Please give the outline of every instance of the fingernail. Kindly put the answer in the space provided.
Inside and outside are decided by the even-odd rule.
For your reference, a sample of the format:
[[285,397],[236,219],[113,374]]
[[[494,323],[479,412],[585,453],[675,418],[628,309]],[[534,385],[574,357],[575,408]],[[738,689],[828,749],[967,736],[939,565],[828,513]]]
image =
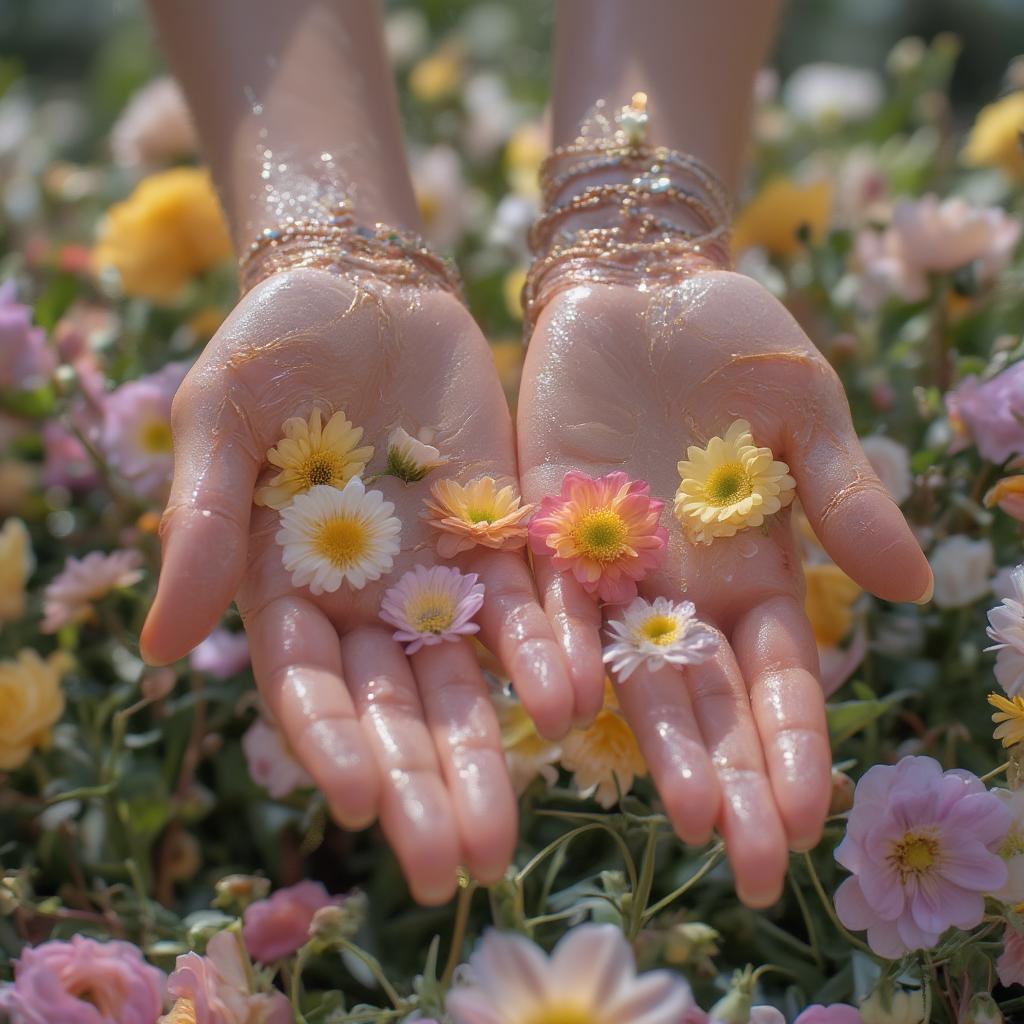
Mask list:
[[932,598],[934,590],[934,578],[930,572],[928,584],[922,595],[913,602],[919,605],[924,605],[930,602]]

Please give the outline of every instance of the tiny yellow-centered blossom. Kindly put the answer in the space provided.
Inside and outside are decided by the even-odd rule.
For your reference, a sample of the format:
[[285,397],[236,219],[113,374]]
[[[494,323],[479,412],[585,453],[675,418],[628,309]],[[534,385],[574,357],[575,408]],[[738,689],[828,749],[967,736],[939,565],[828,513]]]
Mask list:
[[68,667],[68,656],[62,653],[55,654],[44,660],[32,649],[22,649],[15,659],[0,661],[0,771],[13,771],[26,761],[34,748],[48,745],[51,728],[63,712],[65,702],[60,680]]
[[324,426],[319,409],[314,409],[308,421],[299,416],[288,419],[283,426],[284,437],[267,454],[268,462],[281,470],[268,484],[257,489],[255,503],[277,509],[285,508],[298,494],[305,493],[313,487],[323,485],[341,488],[352,478],[361,474],[375,450],[370,446],[357,447],[363,435],[362,428],[353,426],[343,412],[335,412]]
[[797,253],[803,246],[802,235],[812,242],[820,240],[824,235],[828,226],[833,202],[833,189],[831,183],[825,180],[805,185],[798,184],[789,178],[778,177],[767,182],[737,217],[732,232],[732,243],[736,253],[755,246],[761,246],[774,255],[785,257]]
[[1024,178],[1024,151],[1019,140],[1024,129],[1024,90],[1018,90],[985,107],[980,111],[970,132],[962,153],[963,160],[968,166],[998,168],[1014,178]]
[[28,531],[22,519],[11,518],[6,521],[0,531],[0,623],[14,621],[22,617],[25,609],[25,589],[27,581],[34,568],[34,558]]
[[833,563],[820,564],[805,564],[804,569],[806,583],[805,610],[818,644],[827,647],[836,646],[846,637],[853,623],[853,606],[863,591],[850,577]]
[[997,710],[992,716],[992,720],[997,726],[993,734],[995,739],[1001,740],[1003,746],[1008,748],[1024,741],[1024,698],[1017,696],[1008,698],[996,693],[991,693],[988,697],[988,703]]
[[199,168],[179,167],[144,178],[128,198],[110,208],[100,227],[92,258],[93,269],[100,277],[114,273],[125,295],[161,302],[173,301],[191,279],[230,257],[232,249],[226,223],[208,174]]

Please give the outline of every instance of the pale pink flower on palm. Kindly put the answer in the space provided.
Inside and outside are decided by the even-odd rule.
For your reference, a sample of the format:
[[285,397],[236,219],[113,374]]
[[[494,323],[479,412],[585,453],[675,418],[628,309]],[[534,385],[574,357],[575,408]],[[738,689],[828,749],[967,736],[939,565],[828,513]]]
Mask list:
[[250,776],[256,784],[265,788],[273,799],[282,799],[296,790],[314,786],[313,780],[297,760],[280,730],[262,718],[257,718],[242,737],[242,746]]
[[280,992],[254,993],[250,991],[249,972],[240,940],[231,931],[221,931],[209,940],[205,957],[192,952],[177,957],[175,970],[168,979],[167,990],[175,999],[188,1001],[194,1014],[196,1024],[293,1024],[293,1017],[288,999]]
[[32,325],[32,311],[30,307],[16,301],[16,282],[10,278],[0,286],[0,392],[30,390],[43,386],[56,368],[56,353],[48,344],[43,329]]
[[1005,986],[1016,985],[1024,985],[1024,937],[1011,926],[1006,926],[1003,937],[1003,950],[996,962],[997,973],[1001,984]]
[[677,1024],[697,1009],[690,987],[683,977],[663,969],[638,975],[631,946],[619,928],[610,925],[582,924],[567,932],[549,955],[523,935],[489,930],[479,942],[461,980],[447,995],[447,1010],[455,1024],[532,1024],[537,1021],[599,1021],[603,1024]]
[[853,873],[836,891],[835,904],[839,919],[851,930],[866,930],[868,943],[876,954],[893,960],[914,949],[931,948],[947,928],[971,929],[983,919],[985,894],[998,889],[1007,881],[1007,867],[998,852],[1011,826],[1011,815],[1000,799],[987,791],[976,775],[960,770],[945,771],[932,757],[904,757],[896,766],[875,765],[858,782],[845,838],[835,852],[836,860]]
[[267,965],[295,953],[307,940],[311,924],[317,911],[327,906],[340,906],[344,901],[343,897],[330,895],[322,883],[306,880],[278,890],[267,899],[254,902],[244,912],[243,939],[248,950],[255,959]]
[[14,1024],[122,1024],[155,1021],[161,1011],[165,978],[163,972],[146,962],[137,946],[121,941],[100,942],[76,934],[68,941],[53,940],[23,950],[16,966],[14,984],[6,989],[3,1006]]
[[115,589],[130,587],[142,578],[142,554],[133,550],[118,550],[108,554],[93,551],[81,559],[69,557],[61,573],[44,589],[44,619],[40,628],[43,633],[55,633],[65,625],[85,621],[92,615],[94,603]]
[[382,601],[380,616],[385,622],[396,627],[394,639],[405,644],[407,653],[412,654],[422,647],[460,639],[478,632],[479,626],[471,620],[481,608],[484,600],[484,588],[475,573],[463,574],[453,567],[437,566],[430,568],[419,565],[404,574],[396,584],[385,592]]
[[596,479],[572,470],[563,479],[560,495],[544,497],[529,527],[530,546],[537,555],[550,555],[555,569],[571,571],[586,590],[607,603],[623,603],[637,597],[637,582],[662,564],[666,553],[667,531],[658,522],[664,503],[651,498],[647,482],[629,479],[625,473],[615,472]]
[[103,421],[100,433],[100,448],[111,467],[131,485],[138,497],[155,499],[164,497],[170,481],[173,464],[171,424],[171,401],[188,369],[187,363],[169,363],[157,372],[126,383],[102,398]]

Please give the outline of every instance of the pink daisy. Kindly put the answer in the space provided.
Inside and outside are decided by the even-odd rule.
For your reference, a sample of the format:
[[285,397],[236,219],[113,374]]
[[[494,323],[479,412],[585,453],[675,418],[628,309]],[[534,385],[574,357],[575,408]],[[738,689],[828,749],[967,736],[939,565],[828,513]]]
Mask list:
[[999,889],[1007,880],[1007,865],[998,852],[1012,824],[1009,810],[975,775],[963,770],[944,771],[936,760],[926,757],[905,757],[897,765],[874,765],[857,784],[845,838],[834,853],[837,861],[853,873],[836,891],[835,904],[839,919],[851,930],[866,930],[869,945],[878,955],[895,960],[911,950],[932,948],[947,928],[971,929],[983,919],[986,894]]
[[407,653],[412,654],[422,647],[455,640],[478,631],[480,626],[470,621],[483,605],[484,589],[476,574],[463,574],[453,567],[437,566],[430,568],[419,565],[403,575],[396,585],[388,589],[383,596],[380,617],[386,622],[397,627],[393,638],[407,645]]
[[560,570],[571,570],[586,590],[608,603],[623,603],[637,596],[637,582],[664,562],[668,533],[658,522],[664,503],[650,497],[648,483],[641,481],[630,481],[624,472],[614,472],[596,479],[571,470],[564,476],[560,496],[543,498],[529,528],[530,545],[535,554],[550,555],[554,566]]
[[85,621],[91,616],[93,603],[116,589],[132,586],[142,578],[142,554],[133,550],[119,550],[111,553],[91,552],[82,559],[68,558],[62,571],[44,590],[44,619],[40,628],[42,633],[54,633],[67,624]]

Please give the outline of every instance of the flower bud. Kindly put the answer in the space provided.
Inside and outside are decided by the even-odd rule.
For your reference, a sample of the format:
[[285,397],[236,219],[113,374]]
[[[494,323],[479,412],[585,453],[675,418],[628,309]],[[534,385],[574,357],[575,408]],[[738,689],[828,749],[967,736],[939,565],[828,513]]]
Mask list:
[[701,922],[688,922],[675,925],[668,931],[666,939],[665,958],[671,965],[680,966],[701,962],[719,953],[718,941],[721,935],[713,927]]
[[855,788],[855,783],[846,773],[833,769],[831,775],[831,793],[829,811],[830,816],[844,813],[852,808]]
[[252,903],[266,898],[270,890],[270,879],[249,875],[233,874],[221,878],[215,885],[215,896],[211,906],[239,913]]
[[167,668],[162,668],[146,673],[141,683],[141,690],[145,699],[152,702],[166,698],[173,690],[176,684],[177,676],[173,669]]
[[753,1002],[753,973],[749,967],[742,972],[737,971],[734,975],[730,991],[713,1005],[708,1014],[708,1024],[749,1024]]
[[1003,1024],[1004,1018],[998,1005],[990,993],[978,993],[972,997],[968,1005],[967,1014],[962,1024]]
[[863,1024],[923,1024],[925,1017],[925,1003],[923,991],[918,989],[912,990],[892,989],[887,986],[885,990],[881,987],[875,989],[859,1006],[859,1010]]
[[309,937],[317,939],[329,944],[354,937],[365,920],[368,907],[366,895],[357,891],[346,897],[342,903],[325,906],[315,912],[309,928]]

